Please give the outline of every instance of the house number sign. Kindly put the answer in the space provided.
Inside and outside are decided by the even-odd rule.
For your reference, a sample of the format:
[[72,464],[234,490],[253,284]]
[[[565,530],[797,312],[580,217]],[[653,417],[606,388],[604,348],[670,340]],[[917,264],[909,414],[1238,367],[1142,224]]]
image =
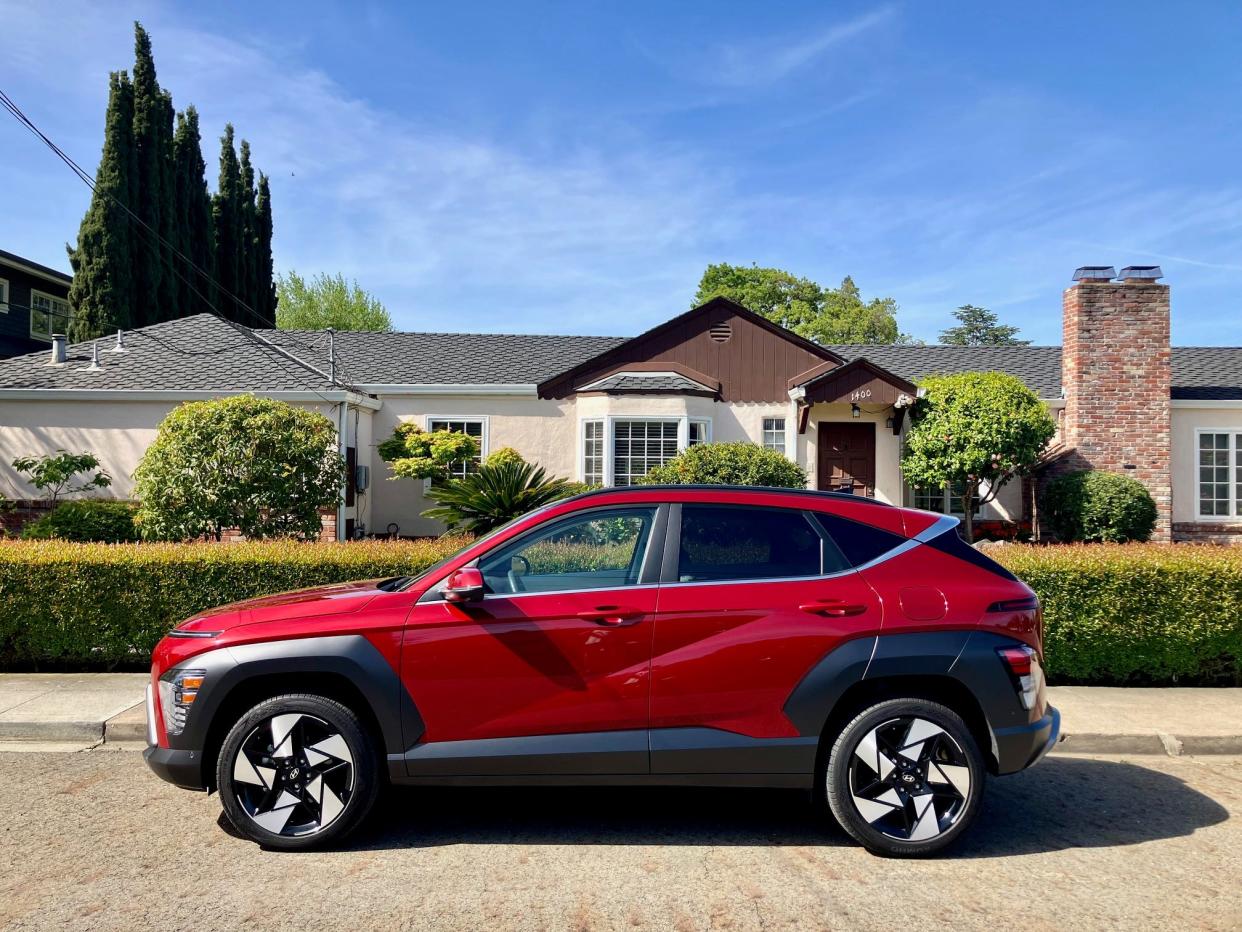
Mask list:
[[872,396],[872,390],[868,388],[855,389],[850,396],[850,401],[855,402],[869,398]]

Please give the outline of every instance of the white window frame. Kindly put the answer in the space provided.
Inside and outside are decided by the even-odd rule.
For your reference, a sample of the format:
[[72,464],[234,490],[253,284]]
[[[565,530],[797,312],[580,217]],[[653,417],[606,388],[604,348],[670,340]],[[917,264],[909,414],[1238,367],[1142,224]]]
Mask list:
[[[1195,504],[1194,513],[1196,523],[1235,523],[1242,522],[1242,497],[1238,493],[1238,487],[1242,482],[1242,467],[1238,462],[1238,452],[1242,447],[1239,438],[1242,434],[1242,427],[1197,427],[1194,432],[1195,440],[1192,461],[1191,487],[1194,493]],[[1228,515],[1206,515],[1201,512],[1202,500],[1200,493],[1199,462],[1201,450],[1201,437],[1205,434],[1225,434],[1229,436],[1228,459],[1229,476],[1228,483],[1230,491],[1230,511]]]
[[[424,428],[429,434],[433,429],[432,424],[436,421],[455,421],[465,423],[478,423],[482,425],[479,441],[479,462],[482,463],[489,453],[490,447],[489,428],[490,428],[488,415],[428,414],[424,416]],[[431,480],[424,480],[424,490],[429,489]]]
[[[784,415],[762,415],[760,422],[760,445],[767,449],[776,451],[788,455],[788,418]],[[778,420],[782,423],[780,430],[781,442],[779,446],[769,446],[767,440],[768,433],[777,434],[776,430],[769,431],[765,424],[771,420]]]
[[0,313],[8,314],[9,310],[10,290],[10,284],[8,280],[4,278],[0,278]]
[[[953,517],[964,518],[964,514],[951,510],[950,499],[950,487],[947,485],[940,490],[942,502],[942,509],[938,513]],[[992,502],[981,506],[976,503],[976,510],[973,516],[974,521],[991,517]],[[912,486],[908,486],[910,507],[919,508],[923,507],[917,501],[919,491]],[[985,483],[980,484],[979,495],[987,494],[988,489]]]
[[588,485],[591,481],[586,470],[586,429],[588,424],[597,424],[604,433],[602,437],[602,447],[600,455],[600,465],[599,482],[600,486],[606,485],[608,474],[608,432],[607,417],[580,417],[577,435],[577,470],[578,480]]
[[620,422],[677,422],[677,453],[683,452],[688,448],[689,426],[691,422],[704,424],[704,443],[711,443],[713,434],[713,419],[708,417],[677,415],[610,414],[593,417],[580,417],[577,442],[577,473],[579,480],[585,482],[585,425],[589,422],[602,422],[605,430],[603,484],[607,487],[615,487],[615,423]]
[[[60,302],[68,308],[71,316],[72,310],[67,299],[31,288],[30,306],[28,324],[31,338],[51,343],[52,334],[57,332],[49,319],[49,332],[46,336],[35,331],[33,326],[36,313],[46,313],[41,311],[37,311],[34,305],[36,297],[44,298],[51,302]],[[66,331],[68,322],[66,319]]]

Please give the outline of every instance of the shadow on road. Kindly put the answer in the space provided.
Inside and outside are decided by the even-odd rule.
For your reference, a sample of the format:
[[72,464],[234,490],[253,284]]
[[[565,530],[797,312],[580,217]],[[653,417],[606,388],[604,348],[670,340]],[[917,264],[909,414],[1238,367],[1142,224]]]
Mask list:
[[[385,794],[371,819],[346,845],[353,850],[472,844],[749,845],[844,845],[853,843],[802,792],[737,789],[579,787],[569,788],[427,788],[399,788]],[[983,809],[973,829],[950,851],[948,856],[974,858],[1018,855],[1080,847],[1112,847],[1186,835],[1229,818],[1226,809],[1175,777],[1137,764],[1053,756],[1023,774],[989,780]]]

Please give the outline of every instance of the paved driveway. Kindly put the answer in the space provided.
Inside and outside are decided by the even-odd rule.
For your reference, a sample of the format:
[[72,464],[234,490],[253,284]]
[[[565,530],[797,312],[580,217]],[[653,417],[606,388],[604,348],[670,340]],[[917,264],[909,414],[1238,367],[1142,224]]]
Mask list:
[[221,830],[217,799],[175,790],[148,773],[136,751],[100,750],[77,753],[0,753],[0,927],[15,929],[58,927],[221,929],[419,928],[490,929],[898,929],[920,932],[935,929],[1242,928],[1242,760],[1235,758],[1110,758],[1055,755],[1024,775],[992,781],[980,823],[951,857],[921,863],[880,860],[849,844],[838,830],[811,816],[801,793],[760,791],[630,790],[421,790],[396,792],[347,850],[297,855],[266,852]]

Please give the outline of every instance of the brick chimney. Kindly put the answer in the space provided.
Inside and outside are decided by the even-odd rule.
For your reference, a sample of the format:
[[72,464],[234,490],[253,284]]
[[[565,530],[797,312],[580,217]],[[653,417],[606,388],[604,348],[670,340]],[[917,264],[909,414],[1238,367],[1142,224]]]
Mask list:
[[1171,372],[1169,287],[1156,281],[1162,276],[1158,267],[1126,267],[1115,281],[1112,268],[1084,267],[1075,273],[1076,284],[1063,292],[1062,388],[1065,398],[1061,440],[1071,451],[1066,467],[1105,470],[1135,477],[1149,489],[1158,507],[1158,520],[1153,540],[1171,540],[1171,483],[1170,396]]

